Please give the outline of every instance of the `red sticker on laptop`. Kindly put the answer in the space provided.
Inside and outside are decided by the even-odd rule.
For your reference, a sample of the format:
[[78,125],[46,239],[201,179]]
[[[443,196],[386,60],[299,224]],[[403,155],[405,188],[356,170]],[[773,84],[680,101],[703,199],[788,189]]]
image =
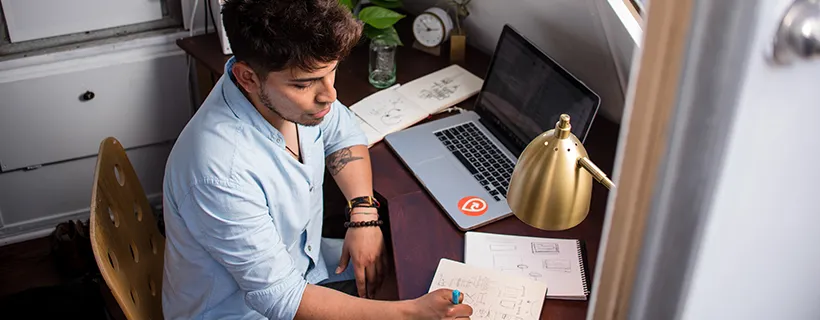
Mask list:
[[466,215],[471,216],[480,216],[484,214],[488,210],[488,205],[486,201],[479,197],[473,196],[469,196],[461,199],[458,203],[458,207],[461,212]]

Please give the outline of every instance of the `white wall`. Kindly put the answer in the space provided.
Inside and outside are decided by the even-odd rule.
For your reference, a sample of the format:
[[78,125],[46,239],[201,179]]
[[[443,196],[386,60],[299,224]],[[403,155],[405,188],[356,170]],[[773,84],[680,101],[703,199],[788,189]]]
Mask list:
[[817,200],[819,190],[820,172],[813,167],[820,154],[820,102],[816,94],[820,77],[820,59],[787,67],[767,65],[762,56],[769,48],[775,27],[790,0],[762,0],[759,6],[752,57],[747,67],[748,75],[744,80],[723,168],[718,180],[717,190],[692,275],[682,319],[820,319],[820,210]]
[[[589,86],[602,97],[601,115],[619,123],[623,112],[624,92],[628,78],[628,74],[634,43],[607,2],[607,0],[475,0],[470,3],[471,14],[465,22],[469,42],[488,54],[492,54],[504,24],[508,23],[521,32],[534,43]],[[409,12],[419,13],[432,6],[443,6],[445,2],[437,0],[405,0],[405,6]],[[613,56],[608,36],[612,39],[612,46],[616,48],[617,61]],[[618,70],[623,70],[620,76]]]

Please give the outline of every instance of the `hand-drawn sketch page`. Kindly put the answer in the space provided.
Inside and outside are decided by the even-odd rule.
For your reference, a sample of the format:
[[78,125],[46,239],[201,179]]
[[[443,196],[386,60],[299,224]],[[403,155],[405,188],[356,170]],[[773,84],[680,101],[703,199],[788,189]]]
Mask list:
[[547,287],[543,282],[533,281],[526,278],[506,274],[492,270],[474,267],[448,259],[441,259],[431,285],[429,292],[443,288],[447,289],[458,290],[464,294],[463,303],[470,305],[474,311],[470,319],[478,319],[495,320],[499,319],[512,320],[536,320],[540,318]]
[[357,123],[364,133],[367,139],[368,143],[368,147],[370,147],[384,138],[385,134],[380,133],[374,128],[362,119],[357,115],[355,115]]
[[455,64],[407,83],[396,89],[400,93],[415,104],[421,107],[428,114],[434,114],[445,108],[453,106],[465,100],[471,96],[479,92],[483,84],[482,80],[465,69]]
[[581,300],[587,299],[586,277],[579,251],[579,244],[577,240],[515,236],[477,232],[466,232],[465,237],[465,264],[477,267],[490,268],[506,273],[519,275],[545,283],[548,287],[547,298]]
[[428,116],[426,112],[399,94],[393,89],[384,89],[369,96],[352,105],[350,109],[374,129],[383,136],[393,132],[401,130],[412,125]]

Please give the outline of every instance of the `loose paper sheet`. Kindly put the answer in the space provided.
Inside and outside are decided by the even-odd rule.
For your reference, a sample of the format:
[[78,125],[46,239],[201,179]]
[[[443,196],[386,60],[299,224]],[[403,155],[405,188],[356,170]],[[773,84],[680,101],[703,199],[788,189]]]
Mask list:
[[546,284],[521,277],[505,274],[497,271],[470,266],[462,263],[446,259],[441,259],[431,285],[429,292],[442,288],[452,289],[461,291],[464,295],[463,303],[470,305],[473,310],[472,319],[494,320],[498,319],[521,320],[538,320],[540,316],[547,288]]

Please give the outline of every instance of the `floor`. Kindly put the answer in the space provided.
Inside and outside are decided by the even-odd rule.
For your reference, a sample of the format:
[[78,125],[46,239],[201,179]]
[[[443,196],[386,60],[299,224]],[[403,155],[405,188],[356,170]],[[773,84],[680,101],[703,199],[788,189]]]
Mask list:
[[0,247],[0,308],[5,319],[61,319],[79,318],[91,320],[125,319],[113,299],[104,282],[91,281],[89,277],[67,274],[58,268],[56,256],[52,251],[51,237],[45,237]]
[[38,287],[51,286],[69,282],[71,279],[64,278],[59,273],[54,262],[54,257],[50,254],[51,250],[50,239],[46,237],[0,247],[0,299],[27,289]]
[[[46,310],[49,314],[32,317],[28,316],[23,318],[31,319],[48,318],[53,319],[72,318],[64,314],[74,311],[73,316],[86,310],[76,310],[85,305],[98,306],[95,304],[101,297],[106,305],[95,309],[107,308],[109,313],[115,319],[124,318],[107,289],[104,283],[99,284],[99,294],[95,293],[88,295],[72,293],[77,290],[77,279],[61,275],[56,265],[55,257],[51,250],[51,241],[50,237],[46,237],[0,247],[0,305],[3,309],[10,304],[22,310],[41,309],[40,306],[51,306],[44,309],[60,309],[61,316],[51,317],[58,311]],[[396,278],[394,273],[388,275],[383,286],[375,299],[382,300],[397,300]],[[36,291],[40,288],[52,287],[62,285],[69,289],[53,291],[46,295]],[[27,291],[35,295],[31,298],[21,295]],[[22,306],[20,301],[25,301],[30,304]],[[80,318],[93,319],[84,315]],[[4,312],[4,319],[9,314]],[[19,318],[12,315],[11,319]]]

